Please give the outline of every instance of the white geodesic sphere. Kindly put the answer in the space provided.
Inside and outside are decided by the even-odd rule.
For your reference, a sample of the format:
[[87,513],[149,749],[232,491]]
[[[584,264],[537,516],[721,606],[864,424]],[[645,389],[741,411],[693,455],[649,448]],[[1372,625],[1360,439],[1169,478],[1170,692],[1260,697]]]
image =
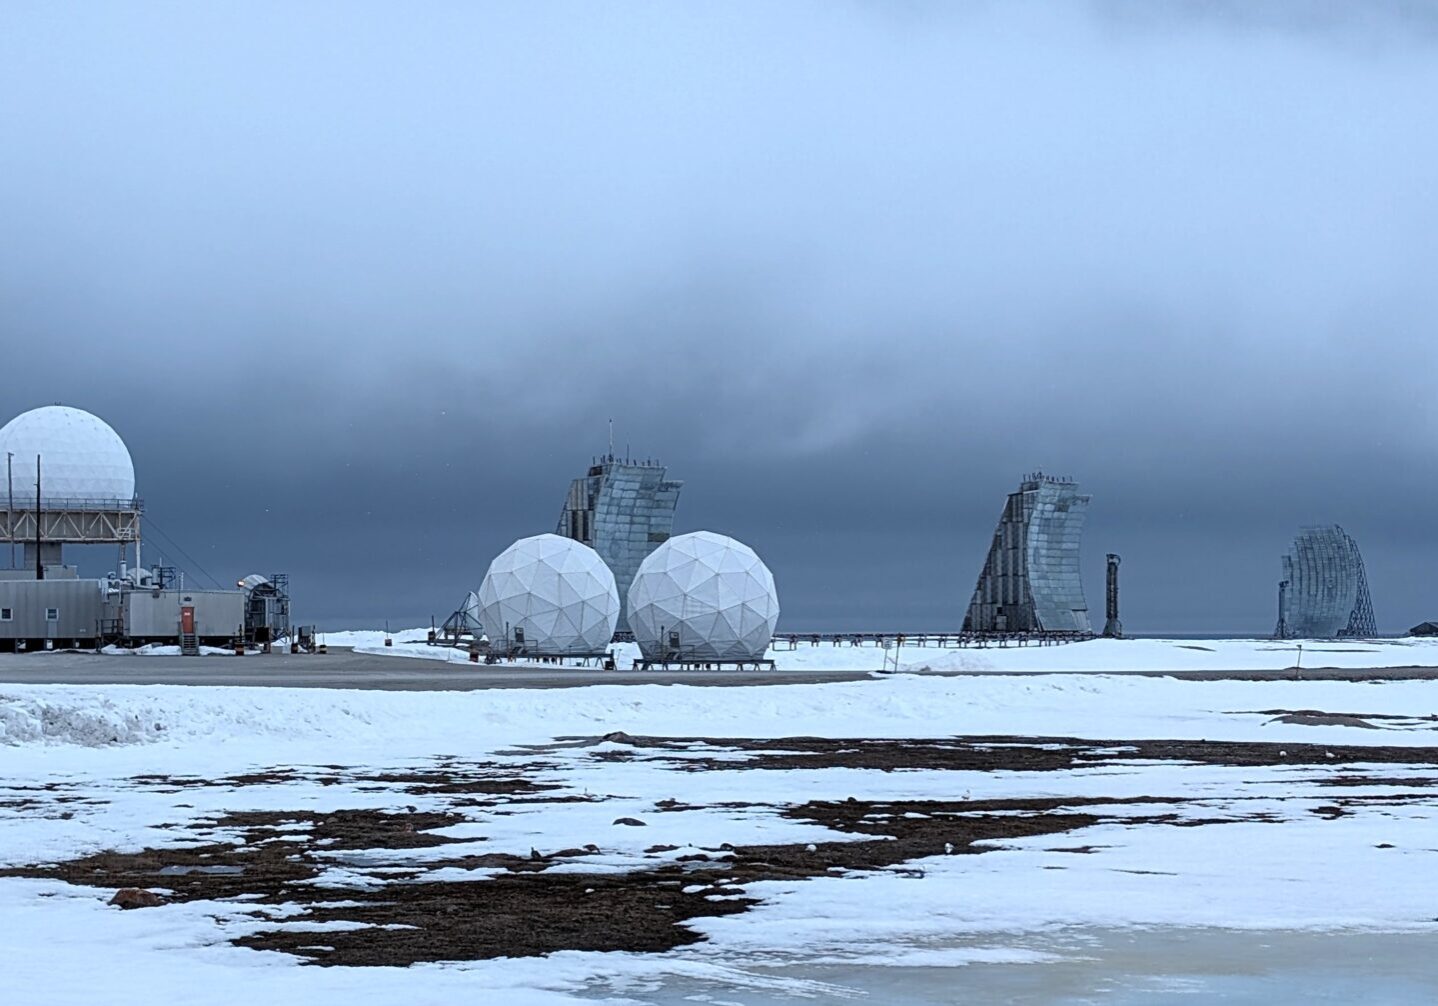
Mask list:
[[603,652],[611,641],[619,615],[620,604],[614,576],[597,552],[583,543],[553,534],[544,534],[516,541],[493,561],[479,589],[479,617],[485,634],[496,644],[504,647],[516,639],[516,629],[522,630],[525,651],[538,655],[590,654]]
[[0,428],[0,460],[10,451],[15,498],[34,500],[34,475],[37,453],[41,458],[42,500],[109,501],[131,501],[135,494],[135,475],[131,457],[122,439],[108,424],[86,411],[56,404],[21,413]]
[[751,548],[729,537],[706,531],[671,537],[651,553],[639,567],[628,593],[629,624],[645,658],[660,659],[668,655],[670,634],[678,632],[680,658],[696,660],[751,660],[761,658],[770,645],[780,610],[772,573]]

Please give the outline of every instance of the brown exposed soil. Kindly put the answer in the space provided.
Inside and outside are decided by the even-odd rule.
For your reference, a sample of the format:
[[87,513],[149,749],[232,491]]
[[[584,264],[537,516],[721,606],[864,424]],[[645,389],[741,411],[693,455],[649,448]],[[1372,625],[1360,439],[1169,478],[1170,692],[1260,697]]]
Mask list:
[[[917,769],[965,771],[1062,771],[1122,761],[1172,761],[1227,766],[1251,766],[1347,763],[1384,763],[1438,765],[1438,747],[1368,746],[1177,740],[1099,741],[1066,737],[970,736],[955,738],[887,740],[792,737],[774,740],[652,737],[611,734],[603,740],[627,745],[634,750],[606,750],[592,753],[594,759],[621,761],[658,754],[670,756],[675,767],[701,771],[721,769],[781,769],[838,767],[892,770]],[[706,757],[696,745],[750,752],[752,756],[742,762]]]
[[[542,872],[598,851],[596,847],[533,854],[468,856],[418,863],[377,858],[374,851],[440,846],[452,841],[432,831],[460,821],[459,815],[348,810],[325,814],[306,811],[233,813],[203,825],[240,830],[243,841],[125,853],[106,852],[51,866],[0,870],[0,876],[47,877],[110,891],[120,888],[161,889],[169,901],[232,900],[255,906],[301,905],[306,913],[285,921],[359,923],[366,928],[315,932],[274,928],[235,940],[240,946],[289,952],[320,964],[401,966],[417,962],[544,954],[561,950],[662,951],[701,939],[683,921],[742,912],[756,902],[744,896],[744,885],[760,880],[802,879],[836,871],[885,869],[928,856],[986,851],[976,842],[1058,833],[1097,822],[1096,814],[1057,810],[1060,801],[895,802],[809,803],[783,811],[788,816],[874,837],[862,841],[712,848],[676,861],[662,857],[670,849],[654,847],[655,867],[626,874]],[[344,850],[364,850],[365,867],[392,866],[381,886],[319,886],[313,883]],[[430,869],[503,869],[489,879],[441,881],[423,879]],[[1106,805],[1115,801],[1092,800],[1065,803]]]
[[[745,890],[760,880],[797,880],[850,871],[890,870],[921,877],[927,857],[984,852],[1008,840],[1060,834],[1102,822],[1196,827],[1235,819],[1182,813],[1178,796],[1024,799],[888,801],[825,800],[774,809],[785,817],[853,836],[847,841],[684,849],[657,843],[644,854],[653,863],[628,873],[549,871],[552,866],[580,867],[601,848],[535,849],[528,854],[442,855],[444,847],[462,842],[437,832],[470,819],[462,809],[479,805],[502,815],[507,805],[602,799],[565,793],[527,778],[529,765],[472,763],[441,757],[432,768],[365,774],[337,766],[280,769],[219,780],[145,776],[133,781],[154,788],[328,782],[441,798],[446,810],[237,811],[191,823],[195,844],[125,853],[105,852],[58,864],[0,870],[0,876],[46,877],[113,893],[126,888],[161,891],[166,901],[228,901],[228,913],[258,922],[234,942],[254,949],[284,951],[318,964],[404,966],[415,962],[535,955],[564,950],[655,952],[700,940],[685,921],[743,912],[755,903]],[[1133,742],[998,736],[907,740],[658,738],[611,734],[603,738],[569,738],[553,748],[584,749],[595,759],[657,759],[689,771],[847,767],[878,770],[1059,771],[1152,760],[1230,766],[1346,766],[1343,773],[1315,773],[1311,781],[1334,785],[1332,801],[1311,812],[1335,820],[1352,804],[1424,798],[1438,778],[1366,774],[1359,764],[1438,765],[1438,748],[1343,746],[1155,740]],[[1342,796],[1343,788],[1399,785],[1412,793]],[[641,819],[694,808],[676,799],[666,799]],[[281,904],[302,912],[274,921],[265,911]],[[1054,851],[1092,854],[1096,847],[1070,843]],[[719,750],[749,754],[739,762],[713,756]],[[325,922],[363,927],[316,931]],[[756,806],[738,801],[725,807],[740,811]],[[421,860],[405,851],[431,849]],[[486,871],[471,878],[452,871]]]
[[371,810],[341,810],[327,813],[309,812],[232,812],[213,820],[212,827],[244,829],[246,844],[253,845],[298,833],[297,825],[309,825],[303,830],[306,844],[322,845],[331,851],[361,849],[405,849],[431,847],[457,841],[431,832],[461,823],[466,819],[460,814],[419,812],[412,809],[404,813],[393,813]]
[[1412,776],[1406,777],[1350,775],[1331,776],[1312,779],[1315,784],[1336,787],[1408,787],[1418,789],[1429,789],[1438,788],[1438,776]]
[[464,762],[453,759],[436,759],[436,768],[409,772],[360,772],[337,766],[320,766],[307,771],[297,768],[283,768],[216,778],[164,775],[143,775],[130,777],[131,783],[162,791],[192,788],[237,788],[305,782],[328,786],[342,783],[363,790],[367,788],[393,790],[419,795],[532,795],[559,788],[555,785],[538,783],[523,775],[543,766],[508,763]]

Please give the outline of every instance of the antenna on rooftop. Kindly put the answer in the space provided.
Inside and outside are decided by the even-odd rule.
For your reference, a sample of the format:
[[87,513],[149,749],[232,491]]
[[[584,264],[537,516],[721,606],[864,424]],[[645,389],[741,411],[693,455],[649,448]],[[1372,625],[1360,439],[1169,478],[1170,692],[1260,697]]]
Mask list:
[[608,419],[609,433],[609,456],[611,460],[613,459],[614,451],[613,418]]

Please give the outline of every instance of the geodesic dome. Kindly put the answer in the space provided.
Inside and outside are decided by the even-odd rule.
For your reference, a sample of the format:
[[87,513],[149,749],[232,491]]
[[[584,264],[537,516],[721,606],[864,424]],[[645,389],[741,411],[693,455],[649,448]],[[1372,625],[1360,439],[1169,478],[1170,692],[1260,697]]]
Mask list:
[[499,555],[492,563],[479,589],[479,617],[488,638],[503,647],[514,646],[535,655],[593,654],[603,652],[612,639],[620,608],[614,577],[597,552],[582,543],[553,534],[544,534],[519,540]]
[[[751,660],[761,658],[769,646],[779,614],[779,604],[772,574],[751,548],[731,538],[708,531],[670,537],[641,563],[628,593],[629,624],[646,659],[660,659],[670,656],[688,660]],[[678,633],[678,653],[671,651],[670,636]]]
[[8,451],[14,455],[12,462],[15,499],[34,502],[34,474],[36,455],[41,456],[42,500],[95,502],[132,500],[135,494],[135,475],[131,456],[118,434],[106,422],[83,410],[57,405],[41,407],[22,413],[0,428],[0,460]]

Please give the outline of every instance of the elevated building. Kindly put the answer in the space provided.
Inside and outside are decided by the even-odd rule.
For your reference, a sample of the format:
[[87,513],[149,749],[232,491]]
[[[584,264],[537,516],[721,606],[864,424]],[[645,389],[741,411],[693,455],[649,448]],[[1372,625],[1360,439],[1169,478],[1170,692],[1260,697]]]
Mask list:
[[[9,568],[0,569],[0,651],[99,646],[103,644],[178,643],[185,652],[197,653],[202,644],[229,644],[237,640],[259,644],[276,642],[290,632],[285,576],[246,577],[235,590],[186,589],[167,567],[144,568],[140,559],[143,503],[135,494],[136,479],[131,455],[116,431],[98,417],[79,409],[53,404],[25,412],[0,427],[0,451],[5,457],[5,482],[0,485],[0,543],[9,547]],[[81,578],[77,567],[65,563],[64,546],[115,546],[117,567],[104,578]]]
[[42,580],[48,573],[64,577],[63,545],[115,545],[121,559],[133,543],[138,567],[143,504],[136,495],[133,463],[124,442],[108,424],[86,411],[54,404],[25,412],[0,427],[0,450],[5,462],[0,539],[10,545],[12,568],[15,544],[23,545],[24,557],[21,566]]
[[629,633],[627,594],[642,561],[672,535],[674,515],[682,482],[668,479],[666,468],[656,462],[622,460],[609,453],[595,462],[584,476],[572,482],[558,523],[557,534],[593,547],[613,573],[621,605],[616,632]]
[[1363,562],[1356,542],[1338,525],[1301,527],[1287,553],[1282,558],[1282,578],[1279,584],[1279,609],[1275,638],[1363,638],[1377,636],[1377,630]]
[[982,633],[1091,633],[1087,604],[1084,597],[1079,559],[1082,532],[1091,497],[1080,493],[1076,482],[1037,473],[1027,476],[1016,491],[1008,497],[964,621],[964,631]]

